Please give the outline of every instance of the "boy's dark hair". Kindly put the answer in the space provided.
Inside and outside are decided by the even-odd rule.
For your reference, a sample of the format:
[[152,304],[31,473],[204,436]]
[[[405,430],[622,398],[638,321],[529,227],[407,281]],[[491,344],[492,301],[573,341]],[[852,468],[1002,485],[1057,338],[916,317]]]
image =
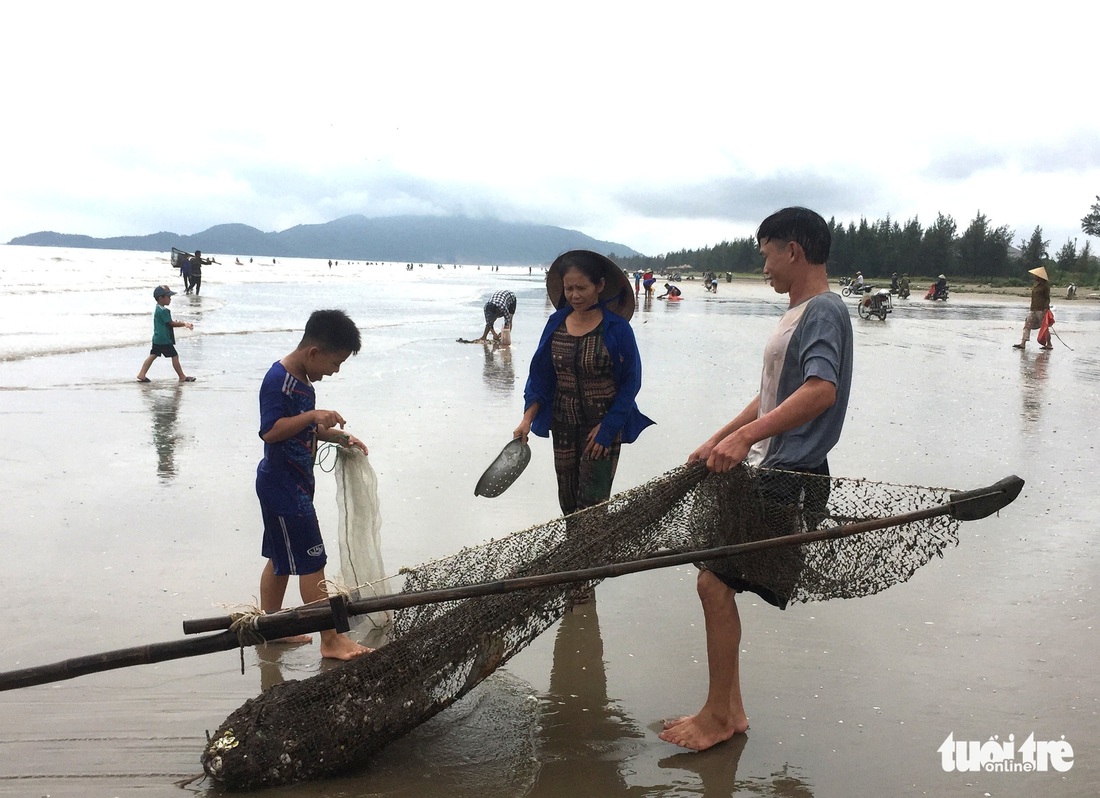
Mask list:
[[813,264],[823,264],[827,262],[831,246],[831,231],[827,222],[818,213],[803,207],[788,207],[771,214],[759,226],[756,236],[758,244],[766,240],[774,240],[784,242],[795,242],[801,246],[808,261]]
[[357,354],[361,347],[360,333],[354,322],[341,310],[330,309],[314,311],[308,319],[299,347],[308,346],[316,346],[323,351],[328,352],[349,351],[353,354]]

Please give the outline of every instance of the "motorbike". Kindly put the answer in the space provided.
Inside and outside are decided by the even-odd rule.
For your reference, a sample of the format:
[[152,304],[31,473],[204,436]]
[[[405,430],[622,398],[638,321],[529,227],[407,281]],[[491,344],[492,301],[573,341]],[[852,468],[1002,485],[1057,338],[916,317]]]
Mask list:
[[949,294],[948,287],[944,286],[938,291],[936,284],[932,284],[929,289],[924,298],[933,301],[938,300],[947,301]]
[[887,315],[893,310],[891,292],[887,289],[877,289],[872,286],[865,286],[864,295],[860,300],[858,307],[859,317],[866,319],[876,317],[885,322]]
[[866,291],[866,285],[862,286],[852,278],[848,277],[842,277],[839,281],[842,287],[841,292],[842,296],[847,297],[858,293],[862,290]]

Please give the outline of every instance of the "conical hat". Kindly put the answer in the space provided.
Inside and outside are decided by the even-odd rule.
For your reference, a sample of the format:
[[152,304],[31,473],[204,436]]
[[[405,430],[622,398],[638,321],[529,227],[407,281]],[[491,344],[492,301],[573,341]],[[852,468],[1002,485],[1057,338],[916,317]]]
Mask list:
[[628,320],[632,317],[635,305],[633,290],[625,272],[607,257],[588,250],[571,250],[557,257],[548,270],[546,278],[547,294],[554,306],[559,309],[567,304],[563,290],[563,272],[567,267],[581,264],[594,266],[601,274],[606,284],[600,295],[600,301],[607,309]]
[[1028,273],[1040,278],[1045,281],[1049,281],[1048,275],[1044,267],[1041,266],[1030,270]]

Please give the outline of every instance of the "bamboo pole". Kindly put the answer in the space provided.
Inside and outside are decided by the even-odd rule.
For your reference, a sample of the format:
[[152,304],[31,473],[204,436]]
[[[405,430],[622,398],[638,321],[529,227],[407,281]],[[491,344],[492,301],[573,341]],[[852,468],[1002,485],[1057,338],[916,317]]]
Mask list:
[[[1024,481],[1014,475],[986,488],[956,494],[944,505],[892,516],[781,537],[702,550],[656,555],[641,559],[577,570],[498,580],[454,588],[387,595],[347,602],[347,615],[358,615],[387,610],[609,578],[700,561],[729,557],[777,547],[835,539],[950,514],[961,521],[986,517],[1014,500],[1022,488]],[[251,645],[229,629],[234,619],[228,615],[184,621],[184,632],[190,634],[222,630],[217,634],[106,652],[0,674],[0,691],[64,680],[96,672],[206,654]],[[250,632],[266,640],[335,628],[339,614],[330,604],[344,600],[333,596],[328,605],[316,604],[254,617]]]
[[[986,488],[952,494],[948,503],[931,508],[819,530],[709,549],[653,555],[642,559],[562,572],[504,579],[458,587],[387,595],[349,601],[347,607],[348,615],[359,615],[382,611],[553,586],[573,582],[584,582],[615,577],[644,571],[745,554],[768,549],[840,538],[950,514],[960,520],[974,520],[991,515],[1015,499],[1023,485],[1023,479],[1012,475]],[[273,628],[282,615],[298,620],[310,618],[319,620],[331,617],[327,606],[313,605],[258,617],[256,626],[261,633]],[[183,621],[185,635],[227,629],[233,621],[227,615]]]

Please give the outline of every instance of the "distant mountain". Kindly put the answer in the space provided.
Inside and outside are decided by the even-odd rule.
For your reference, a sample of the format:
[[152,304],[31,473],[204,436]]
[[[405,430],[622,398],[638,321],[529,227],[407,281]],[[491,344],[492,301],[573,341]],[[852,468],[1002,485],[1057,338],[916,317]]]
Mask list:
[[354,214],[323,224],[296,226],[280,232],[264,232],[243,224],[222,224],[190,236],[167,232],[138,236],[103,238],[43,231],[12,239],[8,244],[15,245],[151,251],[169,251],[173,246],[182,250],[238,256],[318,258],[352,260],[507,265],[535,265],[548,263],[568,249],[585,249],[626,257],[640,254],[623,244],[597,240],[577,231],[551,226],[459,217],[407,216],[372,218]]

